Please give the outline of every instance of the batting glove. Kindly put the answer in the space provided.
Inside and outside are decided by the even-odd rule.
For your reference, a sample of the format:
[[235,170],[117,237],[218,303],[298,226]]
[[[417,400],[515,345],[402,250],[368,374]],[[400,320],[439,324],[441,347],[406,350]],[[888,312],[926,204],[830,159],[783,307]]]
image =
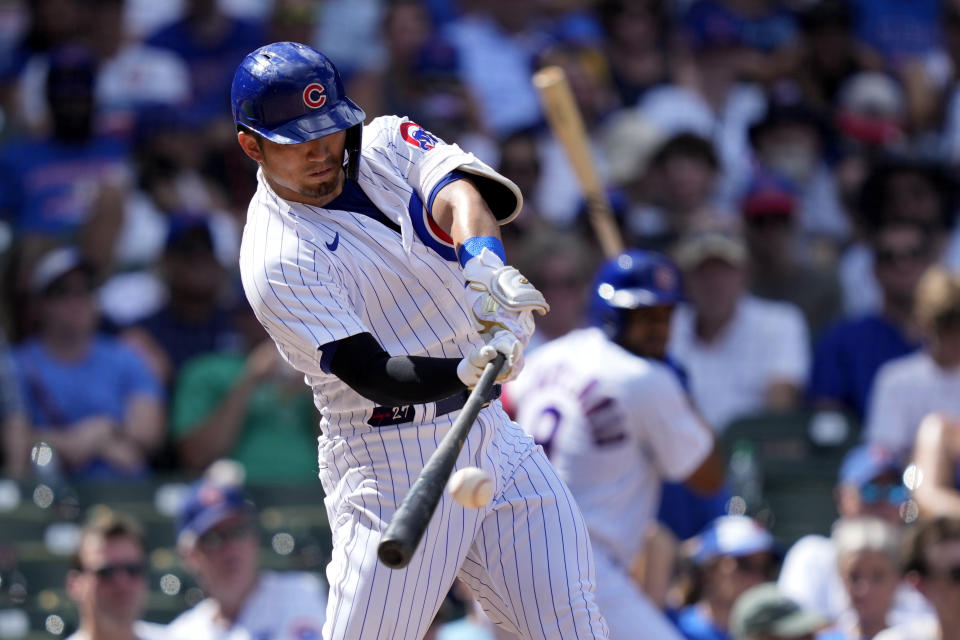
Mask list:
[[457,374],[461,381],[469,388],[475,387],[479,380],[487,363],[493,360],[499,352],[506,356],[505,363],[496,381],[502,383],[515,379],[522,369],[524,361],[523,354],[523,345],[513,334],[508,331],[501,330],[495,334],[491,341],[476,348],[460,361],[457,368]]
[[498,255],[485,248],[478,255],[472,258],[464,265],[463,272],[467,285],[465,291],[466,298],[474,317],[474,328],[486,339],[503,330],[509,331],[526,347],[534,331],[533,310],[543,315],[549,311],[549,306],[540,292],[514,267],[505,265]]

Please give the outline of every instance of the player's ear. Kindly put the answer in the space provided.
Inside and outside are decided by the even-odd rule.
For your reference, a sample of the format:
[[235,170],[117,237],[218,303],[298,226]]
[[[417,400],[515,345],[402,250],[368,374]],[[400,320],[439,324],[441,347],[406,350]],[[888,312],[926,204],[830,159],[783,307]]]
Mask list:
[[237,135],[239,143],[246,155],[256,162],[260,163],[263,159],[262,149],[256,136],[245,131],[241,130]]

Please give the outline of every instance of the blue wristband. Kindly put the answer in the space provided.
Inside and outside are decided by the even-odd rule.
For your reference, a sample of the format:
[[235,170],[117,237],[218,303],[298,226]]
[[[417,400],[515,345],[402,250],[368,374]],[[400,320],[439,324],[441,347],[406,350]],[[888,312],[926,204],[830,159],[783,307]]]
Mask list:
[[485,247],[500,257],[503,262],[506,263],[506,255],[501,240],[493,236],[477,236],[469,238],[463,242],[457,251],[457,256],[461,266],[465,266],[468,261],[474,257],[478,256]]

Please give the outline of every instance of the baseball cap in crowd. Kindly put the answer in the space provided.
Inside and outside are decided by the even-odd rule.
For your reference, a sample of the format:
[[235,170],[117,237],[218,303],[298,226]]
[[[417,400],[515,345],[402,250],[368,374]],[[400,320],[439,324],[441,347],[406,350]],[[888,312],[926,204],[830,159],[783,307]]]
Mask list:
[[199,538],[218,524],[231,517],[239,515],[251,516],[254,512],[254,506],[240,485],[223,483],[205,477],[195,482],[188,488],[185,498],[177,512],[176,523],[176,531],[177,545],[190,546]]
[[888,449],[880,445],[874,444],[863,444],[855,447],[848,452],[842,461],[839,471],[839,480],[840,484],[852,485],[861,488],[877,478],[886,475],[892,475],[899,476],[903,470],[903,464],[900,458]]
[[741,211],[744,219],[748,222],[769,216],[791,217],[795,213],[797,197],[795,188],[787,181],[769,172],[758,172],[753,178],[741,202]]
[[736,640],[745,640],[755,637],[791,639],[815,633],[829,624],[828,620],[813,610],[804,609],[796,602],[780,593],[775,583],[765,583],[750,588],[739,597],[732,608],[730,620],[730,631]]
[[65,276],[75,271],[83,271],[92,278],[93,272],[93,267],[83,256],[77,248],[68,246],[53,249],[40,258],[33,270],[30,280],[30,291],[35,295],[45,294],[58,281]]
[[906,99],[903,89],[891,76],[877,71],[864,71],[853,75],[840,87],[836,117],[836,127],[849,138],[871,145],[882,145],[898,141],[903,137],[903,122],[906,112]]
[[214,252],[214,243],[212,230],[209,220],[203,215],[188,213],[178,213],[170,215],[165,247],[166,252],[185,253],[191,253],[196,250],[202,250],[208,252]]
[[743,239],[737,234],[718,231],[704,231],[689,234],[680,241],[674,256],[677,265],[684,271],[692,271],[709,259],[721,259],[735,266],[741,266],[746,262],[747,252]]
[[775,553],[775,542],[771,533],[751,517],[740,515],[725,515],[715,519],[697,536],[691,542],[691,556],[694,562],[701,565],[718,556],[743,556],[765,552]]

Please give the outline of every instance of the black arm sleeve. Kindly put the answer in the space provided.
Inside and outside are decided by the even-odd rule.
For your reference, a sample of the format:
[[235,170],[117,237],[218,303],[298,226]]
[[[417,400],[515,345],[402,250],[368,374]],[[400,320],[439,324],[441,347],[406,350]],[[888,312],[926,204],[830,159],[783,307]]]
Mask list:
[[431,402],[448,397],[465,389],[456,372],[460,358],[439,358],[416,356],[390,356],[370,333],[362,333],[340,340],[330,363],[330,371],[359,394],[381,405],[388,406],[398,406]]

